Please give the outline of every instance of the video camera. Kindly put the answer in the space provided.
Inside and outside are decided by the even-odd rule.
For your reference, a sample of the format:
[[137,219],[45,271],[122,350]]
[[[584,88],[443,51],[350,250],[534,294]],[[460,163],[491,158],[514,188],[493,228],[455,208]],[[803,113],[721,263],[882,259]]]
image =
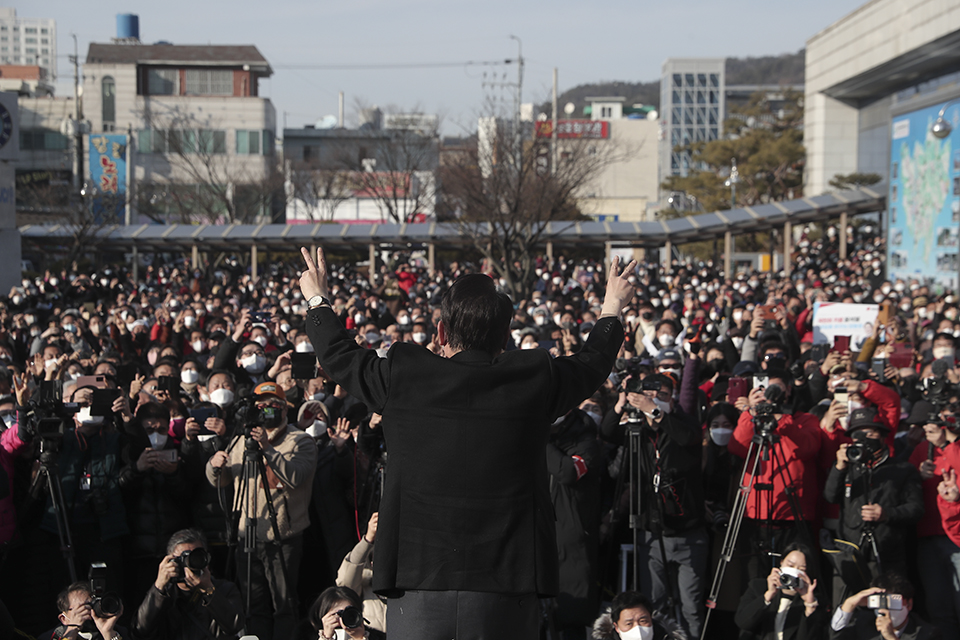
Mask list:
[[94,615],[99,618],[115,617],[122,612],[122,600],[118,594],[107,591],[107,565],[103,563],[91,563],[88,575],[90,584],[91,598],[90,602]]
[[38,435],[43,439],[49,441],[56,441],[62,439],[64,433],[72,422],[72,417],[81,409],[77,403],[63,403],[62,398],[62,381],[57,380],[45,381],[40,382],[39,392],[30,402],[25,418],[29,431]]
[[277,428],[282,420],[282,411],[272,406],[256,407],[256,396],[248,396],[243,398],[237,403],[236,420],[242,435],[249,438],[254,427]]
[[756,405],[753,420],[755,428],[755,432],[762,437],[767,438],[771,437],[775,431],[778,425],[777,414],[783,413],[782,404],[784,393],[779,385],[770,385],[765,388],[764,393],[764,401]]

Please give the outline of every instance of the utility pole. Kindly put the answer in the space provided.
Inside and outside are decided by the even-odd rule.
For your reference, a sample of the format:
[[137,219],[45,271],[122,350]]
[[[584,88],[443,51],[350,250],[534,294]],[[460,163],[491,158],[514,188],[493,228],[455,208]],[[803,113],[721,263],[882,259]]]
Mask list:
[[83,186],[84,165],[83,158],[83,136],[81,124],[82,118],[82,110],[80,100],[80,84],[78,50],[78,43],[76,34],[71,34],[74,42],[74,54],[71,61],[74,66],[74,88],[75,110],[75,127],[76,171],[74,177],[74,186],[78,195],[82,201],[81,191]]
[[518,73],[516,89],[515,108],[515,129],[514,133],[515,151],[515,161],[518,172],[522,161],[522,155],[521,114],[523,71],[522,43],[519,37],[511,35],[510,38],[516,40],[518,44],[517,73]]
[[558,150],[557,146],[558,134],[557,130],[558,122],[558,68],[554,67],[553,72],[552,109],[551,146],[550,150],[551,154],[551,175],[555,175],[557,171],[557,154]]

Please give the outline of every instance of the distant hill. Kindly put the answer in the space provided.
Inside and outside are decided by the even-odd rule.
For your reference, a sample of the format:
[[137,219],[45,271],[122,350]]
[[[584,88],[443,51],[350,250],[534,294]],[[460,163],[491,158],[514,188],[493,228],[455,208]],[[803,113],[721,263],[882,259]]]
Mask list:
[[[804,78],[805,50],[801,50],[795,53],[771,56],[740,58],[726,58],[726,84],[731,85],[756,84],[803,84]],[[583,107],[587,105],[586,98],[596,96],[624,96],[628,105],[639,103],[656,105],[659,110],[660,88],[659,80],[645,82],[608,81],[579,85],[564,92],[558,97],[558,104],[561,111],[560,118],[565,104],[572,102],[575,106],[574,117],[582,117]],[[550,113],[551,106],[549,102],[537,106],[536,113]]]

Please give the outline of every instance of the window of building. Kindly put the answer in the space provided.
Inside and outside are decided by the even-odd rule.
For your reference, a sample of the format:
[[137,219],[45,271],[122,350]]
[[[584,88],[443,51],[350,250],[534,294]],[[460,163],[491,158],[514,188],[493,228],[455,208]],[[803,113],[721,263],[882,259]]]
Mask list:
[[697,83],[698,87],[702,87],[706,86],[707,81],[706,78],[706,74],[698,74],[697,79]]
[[41,44],[49,44],[49,39],[47,38],[41,38]]
[[221,130],[200,130],[198,133],[198,146],[200,153],[209,154],[226,154],[226,132]]
[[114,123],[116,119],[116,111],[115,107],[116,93],[115,80],[110,76],[106,76],[101,80],[102,100],[102,119],[104,123]]
[[690,87],[694,86],[695,83],[694,78],[694,74],[690,73],[686,74],[684,78],[686,86]]
[[704,91],[697,91],[697,103],[700,104],[705,104],[706,102],[706,96]]
[[26,63],[27,64],[34,64],[35,61],[33,57],[28,57],[25,59]]
[[49,32],[50,31],[46,28],[42,28],[41,30],[41,34],[48,34]]
[[601,117],[605,118],[609,118],[612,117],[612,107],[601,107]]
[[268,156],[274,156],[274,135],[273,131],[267,130],[262,131],[263,140],[262,147],[263,155]]
[[42,49],[41,50],[41,54],[48,55],[49,53],[49,49],[45,48],[44,48]]
[[68,137],[57,131],[42,129],[20,129],[20,146],[21,150],[30,151],[53,151],[66,150],[68,147]]
[[34,47],[28,47],[25,49],[25,53],[29,55],[33,54],[33,55],[37,54],[37,49]]
[[261,131],[257,130],[237,130],[236,135],[236,153],[239,155],[259,155],[260,151]]
[[229,70],[189,69],[185,73],[186,95],[221,95],[226,96],[233,95],[233,72]]
[[710,74],[709,81],[710,79],[710,86],[713,87],[718,87],[719,85],[719,75],[717,74]]
[[0,25],[0,31],[4,31],[2,32],[8,31],[8,27],[6,25],[2,25],[1,27]]
[[147,75],[148,79],[148,95],[179,95],[179,90],[178,84],[179,76],[178,69],[172,69],[150,68]]
[[24,39],[24,40],[26,44],[37,44],[37,38],[33,37],[28,37]]
[[30,34],[36,34],[37,32],[37,28],[33,27],[25,27],[24,32]]
[[677,88],[681,87],[682,83],[682,78],[681,74],[673,74],[673,87]]

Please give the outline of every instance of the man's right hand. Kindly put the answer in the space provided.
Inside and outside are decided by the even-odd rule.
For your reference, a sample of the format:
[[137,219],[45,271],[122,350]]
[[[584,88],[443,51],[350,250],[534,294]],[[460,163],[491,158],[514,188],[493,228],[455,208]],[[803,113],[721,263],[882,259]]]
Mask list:
[[368,523],[368,527],[366,532],[364,538],[368,543],[373,544],[375,541],[378,523],[378,512],[374,512],[371,516]]
[[621,272],[619,256],[614,256],[611,262],[604,299],[601,310],[601,316],[612,316],[617,317],[625,306],[632,300],[635,294],[635,286],[629,282],[628,277],[635,274],[637,264],[635,260],[631,260]]
[[870,587],[855,594],[849,597],[842,603],[841,608],[845,613],[853,613],[857,607],[866,607],[868,600],[868,596],[886,591],[882,588],[876,587]]
[[302,247],[301,252],[304,258],[306,270],[301,273],[299,281],[301,292],[304,300],[307,301],[318,294],[328,298],[327,270],[324,252],[321,246],[317,248],[316,262],[315,263],[309,251],[306,247]]
[[159,566],[155,586],[159,591],[163,592],[167,585],[172,582],[175,582],[178,576],[178,568],[171,554],[164,557]]
[[957,502],[960,498],[960,489],[958,489],[956,471],[952,469],[948,469],[944,471],[942,480],[938,486],[938,492],[941,498],[949,502]]
[[223,467],[227,464],[228,458],[226,451],[217,451],[210,459],[210,463],[213,468],[218,469]]
[[849,445],[848,443],[844,443],[846,444],[841,444],[837,452],[837,459],[836,466],[837,470],[842,471],[846,468],[848,461],[846,450]]

